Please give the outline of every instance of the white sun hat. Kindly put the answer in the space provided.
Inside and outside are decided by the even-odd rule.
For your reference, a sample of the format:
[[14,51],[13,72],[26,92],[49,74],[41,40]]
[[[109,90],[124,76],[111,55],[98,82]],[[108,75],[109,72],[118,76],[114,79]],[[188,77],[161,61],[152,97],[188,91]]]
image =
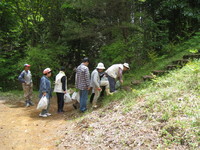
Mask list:
[[124,63],[123,66],[129,69],[130,69],[129,64],[128,63]]
[[95,68],[100,69],[105,69],[104,64],[102,63],[98,63],[97,67]]

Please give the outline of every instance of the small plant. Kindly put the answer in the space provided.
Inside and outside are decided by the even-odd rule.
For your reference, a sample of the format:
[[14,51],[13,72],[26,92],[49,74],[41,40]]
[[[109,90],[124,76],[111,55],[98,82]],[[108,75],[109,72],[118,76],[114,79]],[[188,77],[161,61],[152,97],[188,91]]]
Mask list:
[[152,50],[150,51],[148,51],[148,56],[151,61],[156,62],[159,58],[157,53],[155,52],[157,51]]
[[199,51],[196,49],[189,49],[189,52],[192,53],[197,53]]
[[169,120],[170,116],[168,112],[165,112],[162,117],[162,120],[166,122],[167,121]]

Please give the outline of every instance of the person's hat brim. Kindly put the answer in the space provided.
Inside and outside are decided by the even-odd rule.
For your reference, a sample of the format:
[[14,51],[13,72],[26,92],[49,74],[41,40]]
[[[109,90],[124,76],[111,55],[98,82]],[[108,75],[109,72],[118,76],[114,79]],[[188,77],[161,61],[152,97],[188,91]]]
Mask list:
[[25,63],[24,67],[30,67],[32,65],[26,64]]
[[43,74],[47,74],[53,71],[49,68],[46,68],[43,72]]
[[97,69],[105,69],[105,67],[97,67]]
[[129,69],[130,69],[129,65],[125,63],[124,65],[123,63],[123,66]]

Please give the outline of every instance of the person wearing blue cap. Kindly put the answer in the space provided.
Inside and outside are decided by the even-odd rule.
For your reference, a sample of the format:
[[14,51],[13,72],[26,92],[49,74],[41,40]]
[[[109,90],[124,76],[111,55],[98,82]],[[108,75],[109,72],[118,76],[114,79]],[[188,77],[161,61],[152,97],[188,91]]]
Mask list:
[[33,87],[32,77],[30,69],[30,65],[28,64],[24,64],[24,69],[19,76],[18,79],[22,84],[23,92],[24,90],[25,105],[26,107],[33,106],[33,104],[31,100],[32,99]]

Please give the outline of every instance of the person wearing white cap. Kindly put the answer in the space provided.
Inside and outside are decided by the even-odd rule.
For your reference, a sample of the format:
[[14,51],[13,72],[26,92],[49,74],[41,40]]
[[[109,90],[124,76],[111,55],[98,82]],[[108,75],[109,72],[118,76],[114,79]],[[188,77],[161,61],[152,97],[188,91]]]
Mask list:
[[130,69],[129,64],[127,63],[123,63],[125,64],[115,64],[109,67],[105,72],[106,72],[106,76],[108,77],[110,88],[110,92],[112,92],[110,93],[115,92],[115,87],[116,81],[118,78],[120,82],[123,83],[123,81],[122,77],[123,71],[126,71]]
[[45,68],[47,69],[44,69],[43,74],[44,74],[41,79],[40,81],[39,96],[40,100],[42,97],[42,96],[46,96],[46,97],[48,100],[48,104],[47,109],[43,109],[41,113],[38,115],[41,117],[47,117],[52,115],[49,113],[50,99],[52,96],[51,81],[50,82],[49,77],[51,77],[51,72],[53,71],[49,68]]
[[25,105],[26,107],[33,106],[33,104],[31,100],[32,99],[33,87],[32,77],[30,69],[30,65],[28,64],[24,64],[24,69],[19,76],[18,79],[22,84],[23,90],[24,91]]
[[103,72],[103,71],[105,68],[103,63],[98,63],[98,64],[95,70],[92,72],[91,77],[90,88],[91,86],[94,94],[95,94],[92,102],[93,107],[96,108],[97,106],[96,104],[98,99],[100,95],[101,89],[102,91],[100,83],[100,77],[99,73]]

